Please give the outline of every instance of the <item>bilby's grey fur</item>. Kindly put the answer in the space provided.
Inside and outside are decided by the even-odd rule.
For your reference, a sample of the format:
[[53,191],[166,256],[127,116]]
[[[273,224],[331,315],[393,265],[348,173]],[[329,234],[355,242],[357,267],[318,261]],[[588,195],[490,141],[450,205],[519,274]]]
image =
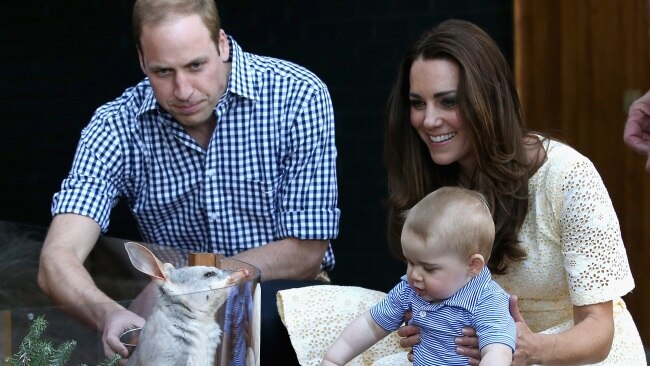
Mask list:
[[128,361],[127,366],[134,365],[144,366],[155,365],[210,366],[214,364],[214,357],[222,332],[215,318],[215,314],[227,299],[230,285],[245,277],[248,273],[221,270],[215,267],[197,266],[176,268],[168,263],[161,263],[149,250],[137,243],[125,243],[127,251],[134,266],[143,272],[149,274],[159,290],[158,301],[141,332],[138,345]]

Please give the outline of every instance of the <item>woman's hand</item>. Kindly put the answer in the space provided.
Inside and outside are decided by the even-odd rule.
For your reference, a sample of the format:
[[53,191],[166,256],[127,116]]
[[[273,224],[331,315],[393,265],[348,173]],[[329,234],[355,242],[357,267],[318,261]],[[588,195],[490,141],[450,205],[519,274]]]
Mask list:
[[534,354],[534,346],[540,344],[534,340],[538,335],[530,330],[525,321],[518,308],[517,301],[518,299],[516,295],[512,295],[509,301],[510,309],[510,313],[514,320],[516,325],[516,331],[517,335],[516,344],[516,349],[513,355],[512,366],[525,365],[529,365],[533,363],[532,355]]
[[[414,358],[413,354],[412,347],[420,342],[420,331],[419,327],[412,325],[404,325],[397,330],[398,335],[401,337],[399,343],[402,348],[411,348],[407,356],[409,361],[413,362]],[[412,318],[412,311],[406,311],[404,322],[407,324]]]
[[[468,327],[462,328],[462,336],[456,338],[457,349],[457,353],[463,355],[470,357],[470,365],[478,365],[480,361],[480,351],[478,347],[478,339],[475,330]],[[405,348],[412,348],[412,347],[420,342],[420,331],[419,327],[412,325],[404,325],[398,329],[397,333],[401,338],[399,343],[401,347]],[[405,315],[405,323],[408,323],[412,317],[412,312],[408,311]],[[407,356],[409,361],[413,363],[413,353],[411,349]]]
[[[525,321],[518,308],[516,295],[512,295],[509,300],[510,313],[516,323],[517,331],[516,351],[513,357],[513,361],[512,365],[528,365],[530,360],[530,355],[527,350],[531,349],[530,343],[535,336],[526,325]],[[479,365],[481,358],[480,350],[478,347],[478,339],[475,330],[469,327],[464,327],[462,331],[463,336],[456,338],[457,350],[457,354],[468,356],[470,365],[475,366]],[[523,344],[520,350],[520,342]]]
[[516,349],[513,355],[513,366],[536,364],[564,364],[568,365],[583,364],[593,364],[603,361],[607,356],[611,347],[614,335],[613,302],[609,301],[602,303],[573,307],[575,325],[562,333],[552,334],[535,333],[530,330],[518,309],[516,296],[510,296],[510,312],[516,324],[517,332]]
[[476,331],[472,328],[468,327],[464,327],[462,330],[462,336],[456,338],[455,342],[457,346],[456,351],[458,354],[463,355],[469,357],[469,364],[473,366],[479,365],[481,358],[481,353],[478,347],[478,339],[476,335]]

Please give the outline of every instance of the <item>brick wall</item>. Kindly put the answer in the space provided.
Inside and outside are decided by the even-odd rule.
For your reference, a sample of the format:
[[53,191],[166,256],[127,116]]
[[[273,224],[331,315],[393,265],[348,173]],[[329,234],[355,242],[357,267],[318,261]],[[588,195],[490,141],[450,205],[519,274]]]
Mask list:
[[[402,52],[423,30],[446,18],[463,18],[477,23],[495,38],[509,59],[512,53],[512,8],[510,0],[381,1],[302,0],[238,0],[219,3],[224,29],[235,38],[246,51],[287,59],[308,67],[323,79],[330,89],[335,109],[339,172],[341,227],[339,238],[334,242],[338,265],[332,276],[336,283],[364,286],[386,291],[396,282],[404,270],[404,265],[390,258],[385,245],[385,211],[382,204],[386,191],[382,154],[384,105]],[[130,36],[130,9],[132,0],[92,0],[58,2],[41,0],[15,3],[12,10],[0,14],[1,66],[0,99],[4,129],[9,129],[0,139],[0,161],[5,170],[0,186],[1,197],[0,219],[48,225],[50,198],[69,168],[80,130],[88,121],[93,110],[102,103],[115,97],[142,77]],[[133,237],[138,236],[125,208],[121,204],[113,214],[111,235]]]

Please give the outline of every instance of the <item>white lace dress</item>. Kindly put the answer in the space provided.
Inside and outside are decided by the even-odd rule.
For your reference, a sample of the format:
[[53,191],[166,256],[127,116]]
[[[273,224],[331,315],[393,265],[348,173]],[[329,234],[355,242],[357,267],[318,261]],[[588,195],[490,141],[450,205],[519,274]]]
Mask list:
[[[519,297],[519,308],[528,325],[534,332],[560,333],[573,325],[572,306],[614,301],[615,332],[613,344],[607,359],[597,365],[646,365],[644,350],[636,326],[621,297],[633,289],[634,284],[620,232],[619,223],[606,188],[592,163],[572,148],[559,142],[550,141],[546,143],[548,159],[529,181],[529,209],[520,233],[520,239],[528,255],[526,260],[512,266],[508,275],[493,277],[506,291]],[[291,290],[277,294],[280,314],[288,330],[301,365],[318,365],[325,351],[347,324],[359,314],[381,298],[383,294],[357,287],[331,286],[317,286]],[[394,333],[354,361],[349,365],[409,365],[405,354],[398,344],[399,337]]]
[[529,196],[528,211],[519,236],[528,256],[526,260],[512,266],[509,275],[493,277],[506,291],[519,297],[518,305],[527,324],[533,332],[556,333],[564,331],[573,325],[572,305],[587,305],[613,300],[615,328],[614,342],[607,359],[597,365],[646,365],[644,350],[636,327],[621,297],[634,288],[634,282],[621,236],[619,223],[610,198],[600,176],[591,162],[572,148],[559,142],[546,142],[548,159],[529,181]]

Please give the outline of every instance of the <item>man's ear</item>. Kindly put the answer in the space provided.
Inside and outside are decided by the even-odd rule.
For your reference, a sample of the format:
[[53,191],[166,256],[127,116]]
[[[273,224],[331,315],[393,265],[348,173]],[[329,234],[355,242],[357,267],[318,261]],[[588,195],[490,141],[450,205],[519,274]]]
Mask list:
[[217,46],[219,54],[220,57],[223,62],[228,62],[230,56],[230,52],[228,39],[223,29],[219,31],[219,37]]
[[141,50],[140,47],[137,47],[137,51],[139,63],[142,71],[145,75],[146,74],[146,70],[145,68],[143,55]]
[[469,262],[469,267],[468,269],[471,276],[475,276],[479,274],[482,270],[485,265],[485,261],[484,257],[480,254],[475,254],[470,257]]

